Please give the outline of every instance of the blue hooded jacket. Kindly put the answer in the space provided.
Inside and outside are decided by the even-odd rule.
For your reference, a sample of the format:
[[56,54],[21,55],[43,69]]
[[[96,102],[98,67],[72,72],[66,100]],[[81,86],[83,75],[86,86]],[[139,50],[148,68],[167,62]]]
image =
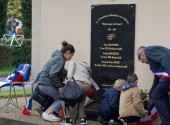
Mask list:
[[63,87],[64,86],[62,82],[61,76],[64,69],[65,61],[63,53],[59,50],[55,50],[57,51],[54,51],[51,57],[44,66],[41,71],[40,76],[38,82],[39,85],[43,85],[45,86],[52,85],[57,88]]
[[99,115],[103,118],[106,118],[113,114],[113,112],[117,111],[118,113],[119,109],[119,103],[120,95],[120,91],[112,87],[113,88],[110,88],[103,93],[102,95],[102,99],[100,103],[98,111]]

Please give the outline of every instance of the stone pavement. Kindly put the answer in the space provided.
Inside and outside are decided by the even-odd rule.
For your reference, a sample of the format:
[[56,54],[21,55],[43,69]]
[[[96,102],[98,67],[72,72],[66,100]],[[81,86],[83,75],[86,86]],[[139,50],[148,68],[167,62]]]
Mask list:
[[[33,102],[33,109],[31,113],[31,115],[24,115],[22,114],[22,110],[24,107],[26,103],[24,98],[20,97],[22,98],[18,98],[18,102],[19,106],[20,109],[17,108],[11,104],[10,104],[8,108],[8,112],[6,112],[6,108],[2,106],[6,105],[7,99],[0,99],[0,125],[60,125],[59,122],[48,122],[42,119],[42,118],[36,110],[36,107],[40,106],[34,101]],[[88,125],[102,125],[99,122],[95,121],[88,121]],[[8,119],[3,119],[2,121],[2,118],[6,118]],[[12,100],[15,101],[14,97]],[[20,121],[21,122],[16,122],[16,121]],[[29,97],[26,98],[29,99]],[[75,124],[78,125],[78,124],[79,123]],[[8,120],[8,124],[7,122]],[[11,124],[10,122],[11,120]],[[23,123],[24,122],[26,123]]]

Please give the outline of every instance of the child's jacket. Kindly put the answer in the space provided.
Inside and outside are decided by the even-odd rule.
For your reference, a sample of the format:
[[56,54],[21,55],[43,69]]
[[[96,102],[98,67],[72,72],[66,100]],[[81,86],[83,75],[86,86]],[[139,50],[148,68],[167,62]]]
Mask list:
[[141,117],[147,114],[147,110],[144,109],[143,100],[142,102],[141,95],[141,90],[137,88],[138,87],[134,84],[130,83],[125,83],[122,88],[122,91],[120,97],[119,113],[120,117],[136,116]]
[[110,88],[103,93],[102,95],[102,99],[100,103],[98,111],[100,116],[103,118],[106,118],[113,114],[113,112],[117,111],[118,113],[119,109],[119,105],[120,91],[119,91],[112,87],[113,88]]

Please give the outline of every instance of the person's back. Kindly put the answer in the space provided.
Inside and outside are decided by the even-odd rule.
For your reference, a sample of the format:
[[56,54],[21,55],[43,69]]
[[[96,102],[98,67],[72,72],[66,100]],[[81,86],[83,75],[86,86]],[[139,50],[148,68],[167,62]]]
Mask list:
[[106,122],[112,119],[117,122],[119,122],[118,118],[119,116],[119,103],[120,93],[121,87],[125,82],[125,80],[121,79],[119,79],[115,81],[114,86],[115,87],[112,87],[105,91],[102,95],[102,99],[99,106],[98,112],[101,119],[101,122],[105,123]]
[[138,89],[137,84],[138,79],[136,75],[137,74],[129,74],[127,78],[127,83],[125,83],[122,87],[122,91],[121,91],[119,113],[121,118],[124,118],[129,119],[129,118],[131,119],[126,121],[130,121],[132,120],[137,121],[143,116],[147,114],[147,110],[144,109],[143,100],[142,102],[141,95],[141,91],[142,90]]
[[[99,88],[97,84],[95,82],[91,77],[91,69],[87,63],[85,62],[79,62],[71,61],[69,64],[68,72],[67,74],[67,78],[66,82],[71,81],[74,79],[81,89],[83,90],[84,94],[84,95],[88,95],[87,94],[89,91],[91,87],[92,84],[94,86],[97,91]],[[88,124],[84,110],[84,105],[86,97],[84,96],[81,102],[79,102],[79,110],[78,114],[80,119],[79,122],[83,125]],[[70,109],[66,108],[65,119],[59,123],[63,124],[73,124],[72,115],[70,111]],[[64,101],[63,103],[63,108],[65,108]],[[75,108],[75,107],[76,106],[72,107]]]
[[[145,115],[145,110],[144,112],[143,106],[140,95],[140,93],[141,89],[140,91],[137,87],[133,87],[131,88],[127,88],[127,90],[123,90],[121,93],[120,102],[120,108],[119,112],[121,117],[134,116],[142,116],[142,114]],[[136,109],[140,109],[140,113],[138,110]]]
[[47,85],[45,86],[52,84],[57,87],[59,87],[57,88],[63,87],[62,81],[58,78],[59,74],[62,74],[59,72],[63,71],[65,63],[65,60],[64,60],[62,52],[59,50],[55,50],[57,51],[54,51],[51,57],[44,66],[42,70],[41,69],[41,74],[39,78],[38,84],[41,85]]

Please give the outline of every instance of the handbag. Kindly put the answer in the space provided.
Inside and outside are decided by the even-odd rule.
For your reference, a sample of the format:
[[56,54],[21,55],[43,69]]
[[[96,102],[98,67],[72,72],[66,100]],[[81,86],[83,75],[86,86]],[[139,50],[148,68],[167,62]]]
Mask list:
[[73,77],[73,81],[69,81],[63,88],[60,93],[60,99],[64,101],[75,101],[79,102],[82,101],[82,100],[84,96],[84,92],[83,91],[79,86],[74,79]]

